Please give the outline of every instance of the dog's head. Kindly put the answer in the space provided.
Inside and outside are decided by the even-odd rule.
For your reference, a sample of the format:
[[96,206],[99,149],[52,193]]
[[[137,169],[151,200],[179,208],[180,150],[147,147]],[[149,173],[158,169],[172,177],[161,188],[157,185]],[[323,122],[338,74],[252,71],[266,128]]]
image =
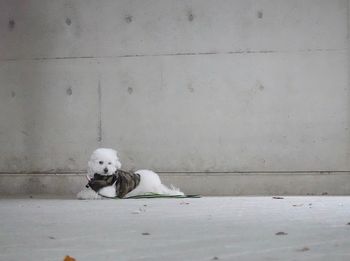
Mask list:
[[92,154],[88,163],[88,173],[91,177],[92,176],[96,173],[102,175],[110,175],[114,174],[116,170],[121,168],[121,164],[117,155],[117,151],[107,148],[100,148],[95,150]]

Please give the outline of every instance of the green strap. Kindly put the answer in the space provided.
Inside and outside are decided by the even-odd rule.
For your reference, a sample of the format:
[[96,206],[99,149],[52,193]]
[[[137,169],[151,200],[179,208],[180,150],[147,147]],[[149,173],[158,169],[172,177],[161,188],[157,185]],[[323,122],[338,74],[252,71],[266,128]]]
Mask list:
[[134,196],[128,197],[124,199],[133,199],[150,198],[199,198],[202,196],[198,195],[168,195],[164,194],[150,193],[146,193],[148,194]]
[[114,197],[110,197],[104,196],[100,194],[99,195],[105,198],[114,199],[134,199],[151,198],[201,198],[201,195],[192,194],[188,195],[170,195],[164,194],[150,193],[146,193],[146,194],[134,196],[124,198]]

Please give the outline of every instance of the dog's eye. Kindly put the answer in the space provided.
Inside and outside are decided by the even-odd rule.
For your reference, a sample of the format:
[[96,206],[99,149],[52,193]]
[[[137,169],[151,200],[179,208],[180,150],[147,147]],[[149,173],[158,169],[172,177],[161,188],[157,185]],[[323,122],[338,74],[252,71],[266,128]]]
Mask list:
[[107,163],[110,165],[111,165],[111,162]]
[[99,164],[102,165],[103,163],[103,161],[99,161]]

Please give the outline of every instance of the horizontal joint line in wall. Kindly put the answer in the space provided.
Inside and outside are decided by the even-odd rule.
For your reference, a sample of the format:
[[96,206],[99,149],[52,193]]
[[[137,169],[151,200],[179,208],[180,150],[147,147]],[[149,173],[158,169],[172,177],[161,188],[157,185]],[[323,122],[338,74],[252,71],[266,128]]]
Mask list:
[[[205,171],[155,171],[161,175],[163,174],[167,175],[168,174],[186,175],[190,174],[199,175],[216,175],[220,174],[229,175],[229,174],[236,175],[234,174],[243,175],[267,174],[271,175],[288,174],[303,174],[308,175],[312,174],[321,175],[344,174],[350,173],[350,171],[332,171],[326,170],[328,171],[209,171],[211,172]],[[76,171],[58,171],[54,172],[50,171],[26,172],[12,172],[0,171],[0,175],[31,175],[46,176],[44,175],[50,176],[69,175],[74,176],[85,175],[87,172],[84,170],[78,170]]]
[[299,170],[297,171],[157,171],[155,172],[162,173],[322,173],[339,172],[341,173],[350,172],[350,170],[323,170],[305,171]]
[[175,56],[186,56],[209,55],[223,55],[228,54],[226,55],[239,54],[260,54],[283,53],[296,53],[319,52],[344,51],[344,49],[301,49],[303,50],[291,51],[269,50],[242,50],[223,52],[187,52],[173,53],[151,54],[132,54],[109,56],[92,56],[60,57],[45,57],[23,58],[8,58],[0,59],[0,61],[38,61],[53,60],[88,59],[102,59],[125,58],[149,57]]

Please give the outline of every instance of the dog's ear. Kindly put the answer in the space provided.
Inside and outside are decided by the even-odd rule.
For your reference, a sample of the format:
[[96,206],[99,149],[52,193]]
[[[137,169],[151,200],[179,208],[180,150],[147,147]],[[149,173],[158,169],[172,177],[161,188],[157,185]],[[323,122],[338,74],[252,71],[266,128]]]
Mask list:
[[116,164],[116,168],[119,169],[120,169],[122,165],[121,164],[121,163],[117,157]]
[[115,154],[116,161],[115,166],[117,169],[120,169],[121,167],[122,166],[120,160],[119,162],[118,152],[115,150],[113,150]]
[[106,149],[108,150],[115,155],[116,158],[118,153],[116,150],[112,149],[108,149],[110,148]]

